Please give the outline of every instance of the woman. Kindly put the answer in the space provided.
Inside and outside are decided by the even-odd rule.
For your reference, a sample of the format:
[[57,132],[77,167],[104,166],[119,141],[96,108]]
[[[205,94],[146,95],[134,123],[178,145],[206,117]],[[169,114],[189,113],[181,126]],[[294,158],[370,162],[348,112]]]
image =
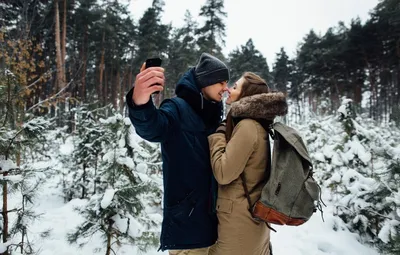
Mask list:
[[263,255],[270,254],[269,244],[270,240],[270,231],[265,223],[253,219],[249,210],[249,204],[241,178],[245,177],[251,203],[257,201],[260,197],[262,188],[269,176],[267,169],[269,135],[266,131],[277,115],[285,115],[287,111],[287,104],[284,94],[279,92],[270,92],[269,88],[265,81],[256,74],[247,72],[238,80],[230,91],[230,96],[226,103],[231,105],[226,122],[220,125],[216,133],[209,136],[211,159],[214,175],[219,184],[216,209],[219,222],[218,229],[218,241],[210,250],[210,255]]

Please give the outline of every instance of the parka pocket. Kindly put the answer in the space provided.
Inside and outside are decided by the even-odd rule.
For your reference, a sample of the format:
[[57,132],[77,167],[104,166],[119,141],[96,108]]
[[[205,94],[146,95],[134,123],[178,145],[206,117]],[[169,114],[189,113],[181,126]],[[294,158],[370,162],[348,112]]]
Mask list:
[[192,215],[195,209],[197,202],[196,198],[195,197],[195,190],[193,190],[185,196],[182,200],[178,201],[177,202],[177,203],[171,206],[168,206],[164,208],[166,216],[174,221],[184,221]]
[[216,210],[219,212],[230,214],[232,213],[233,207],[233,201],[229,199],[221,198],[219,198],[217,199]]

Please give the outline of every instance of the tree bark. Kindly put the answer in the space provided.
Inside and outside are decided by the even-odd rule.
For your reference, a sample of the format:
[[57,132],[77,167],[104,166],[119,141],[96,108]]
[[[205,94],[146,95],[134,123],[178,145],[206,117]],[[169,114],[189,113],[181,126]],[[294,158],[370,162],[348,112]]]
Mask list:
[[101,105],[103,105],[104,101],[103,87],[103,83],[104,67],[105,67],[104,64],[105,46],[105,33],[103,30],[102,40],[102,44],[101,57],[99,69],[100,69],[99,79],[99,83],[98,92],[99,90],[98,97]]
[[115,79],[115,83],[111,83],[111,89],[110,87],[112,94],[112,98],[113,106],[115,110],[118,110],[118,94],[119,94],[121,90],[120,87],[121,87],[120,80],[120,68],[118,64],[117,66],[117,70]]
[[83,64],[82,69],[83,67],[81,81],[80,96],[82,101],[85,101],[86,97],[86,81],[87,63],[87,52],[86,47],[87,49],[88,33],[88,26],[86,23],[84,31],[84,41],[82,47],[82,58]]
[[129,72],[129,68],[127,67],[126,66],[122,79],[122,81],[120,85],[119,100],[119,104],[120,112],[123,116],[124,104],[126,102],[124,102],[126,91],[127,93],[126,89],[127,77]]
[[55,93],[56,93],[61,89],[63,85],[62,82],[63,78],[62,69],[62,57],[60,41],[60,30],[59,13],[58,0],[54,0],[55,20],[55,36],[56,56],[56,61],[57,73],[56,86]]
[[107,234],[107,242],[106,255],[110,255],[111,253],[112,248],[111,248],[112,232],[112,226],[114,222],[112,219],[109,219],[109,221],[106,236]]
[[103,105],[107,105],[108,99],[107,100],[108,94],[107,96],[108,91],[107,88],[108,84],[109,74],[110,71],[108,69],[106,72],[105,70],[104,76],[105,74],[104,78],[103,95]]
[[62,53],[61,58],[62,62],[62,77],[63,87],[66,83],[66,67],[65,63],[66,53],[66,43],[67,25],[67,0],[64,0],[63,3],[63,21],[61,47]]

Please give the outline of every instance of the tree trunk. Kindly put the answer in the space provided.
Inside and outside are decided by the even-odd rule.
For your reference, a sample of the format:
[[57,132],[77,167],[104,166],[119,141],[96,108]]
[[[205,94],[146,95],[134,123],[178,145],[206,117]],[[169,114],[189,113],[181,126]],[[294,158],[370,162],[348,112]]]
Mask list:
[[109,219],[108,228],[106,235],[107,235],[107,244],[106,255],[110,255],[111,253],[111,249],[112,251],[111,247],[112,231],[112,226],[114,222],[112,219]]
[[121,88],[120,79],[120,68],[118,63],[117,67],[117,71],[115,79],[115,83],[111,83],[111,89],[110,87],[112,94],[112,98],[113,106],[115,110],[118,110],[118,93],[121,91],[120,86]]
[[370,70],[369,75],[370,89],[371,93],[370,100],[370,117],[374,119],[376,119],[376,106],[377,98],[376,83],[376,79],[374,70]]
[[86,23],[84,31],[84,41],[82,47],[82,58],[83,64],[82,69],[83,67],[81,81],[80,95],[81,101],[83,101],[84,102],[86,98],[86,81],[87,63],[87,52],[86,50],[88,38],[88,26]]
[[[22,237],[21,244],[20,248],[21,254],[24,254],[24,246],[26,231],[26,226],[22,226]],[[22,213],[25,213],[25,195],[23,195],[22,198]]]
[[355,84],[354,89],[355,87],[354,94],[354,98],[355,102],[359,108],[361,106],[362,94],[362,88],[363,80],[362,80],[359,78],[357,78],[355,82]]
[[102,102],[103,104],[101,105],[106,105],[108,100],[107,99],[107,88],[108,82],[107,84],[109,71],[108,70],[104,72],[104,78],[103,93],[102,91],[103,95],[103,100],[102,98],[103,102]]
[[396,102],[400,102],[400,62],[397,70],[397,77],[396,81],[397,85],[397,98]]
[[110,103],[111,102],[110,99],[109,93],[110,83],[112,87],[114,75],[113,74],[114,68],[112,64],[111,65],[109,69],[106,73],[108,74],[108,79],[105,80],[105,103],[106,105]]
[[86,182],[86,163],[83,163],[83,168],[82,183],[82,190],[81,199],[87,198],[86,197],[86,190],[85,186]]
[[[3,200],[2,215],[3,219],[2,239],[3,243],[6,243],[8,238],[8,226],[9,222],[8,215],[8,186],[7,182],[4,182],[3,187]],[[9,255],[8,250],[8,248],[5,252],[1,253],[1,255]],[[8,174],[8,172],[4,172],[3,175],[5,178]],[[8,152],[6,152],[6,155],[5,160],[9,159],[8,158]],[[1,171],[1,167],[0,169]]]
[[105,45],[105,33],[103,30],[102,40],[102,44],[101,57],[99,69],[100,69],[99,79],[99,83],[98,92],[99,90],[98,97],[99,101],[101,105],[105,105],[102,103],[104,103],[103,84],[104,66]]
[[[3,229],[2,233],[3,237],[2,239],[3,243],[6,243],[8,238],[8,225],[9,221],[8,216],[8,205],[7,201],[8,191],[8,187],[7,182],[4,182],[3,187],[3,205],[2,209],[3,225]],[[2,255],[9,255],[8,250],[1,254]],[[6,173],[3,174],[4,177],[8,175],[7,171]]]
[[65,63],[66,53],[66,43],[67,25],[67,0],[64,0],[63,3],[63,18],[62,37],[61,43],[62,51],[61,59],[62,61],[62,75],[63,87],[66,83],[66,67]]
[[98,159],[98,155],[96,154],[95,164],[94,171],[94,188],[93,195],[96,194],[97,184],[97,171]]
[[125,99],[125,95],[127,91],[126,90],[127,77],[129,72],[129,68],[127,66],[126,68],[123,75],[121,84],[120,85],[119,100],[119,104],[120,112],[124,117],[124,109]]
[[62,82],[63,78],[62,67],[62,57],[60,41],[60,28],[59,15],[58,0],[54,0],[55,18],[55,35],[56,55],[56,63],[57,71],[56,88],[55,93],[56,93],[61,89],[63,85]]

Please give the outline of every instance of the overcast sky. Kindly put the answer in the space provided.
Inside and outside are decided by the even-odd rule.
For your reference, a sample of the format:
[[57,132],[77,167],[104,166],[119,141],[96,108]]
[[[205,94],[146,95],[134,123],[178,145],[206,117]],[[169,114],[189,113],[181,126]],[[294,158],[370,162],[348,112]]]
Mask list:
[[[377,4],[379,0],[225,0],[225,10],[229,16],[225,19],[226,29],[226,45],[223,50],[226,55],[231,51],[241,45],[245,44],[249,38],[252,38],[256,48],[267,58],[268,63],[271,67],[275,59],[275,55],[280,49],[283,46],[290,57],[294,55],[298,44],[308,32],[313,28],[315,32],[324,34],[329,27],[337,25],[338,21],[343,21],[348,25],[352,18],[360,17],[363,22],[369,17],[369,13]],[[165,4],[163,16],[163,22],[167,23],[172,22],[173,27],[179,27],[183,25],[184,12],[188,9],[194,17],[198,17],[201,6],[205,4],[207,0],[165,0]],[[131,0],[130,9],[136,21],[140,18],[145,10],[152,5],[152,0]],[[198,23],[202,24],[202,19],[198,19]]]

